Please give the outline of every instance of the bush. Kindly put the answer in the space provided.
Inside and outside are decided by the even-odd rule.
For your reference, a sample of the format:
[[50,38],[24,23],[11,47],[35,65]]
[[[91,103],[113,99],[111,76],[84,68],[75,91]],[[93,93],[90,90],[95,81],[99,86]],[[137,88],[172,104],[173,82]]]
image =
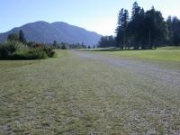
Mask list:
[[53,48],[46,46],[45,45],[41,43],[38,43],[34,45],[33,48],[37,48],[41,49],[46,53],[48,57],[53,57],[55,53],[53,49]]
[[16,51],[21,49],[26,47],[24,46],[23,45],[23,44],[19,42],[15,41],[10,41],[12,42],[6,42],[0,45],[0,58],[3,59],[9,59],[12,55],[13,57],[13,55]]
[[49,57],[53,57],[55,54],[55,52],[52,48],[48,47],[44,47],[43,49],[47,55]]
[[25,59],[23,60],[40,59],[44,59],[49,57],[53,57],[55,54],[54,50],[53,49],[49,47],[44,45],[45,44],[36,44],[32,47],[27,47],[21,43],[13,41],[9,42],[7,42],[3,44],[0,45],[0,59],[12,59],[16,60],[15,59],[21,60]]
[[24,60],[40,59],[44,59],[48,57],[47,55],[42,49],[38,48],[33,48],[31,49],[27,49],[19,51],[18,51],[13,55],[13,59]]
[[55,53],[51,48],[45,46],[41,47],[43,46],[39,47],[35,47],[23,50],[18,51],[14,54],[13,59],[20,59],[18,60],[23,59],[27,60],[36,59],[44,59],[49,57],[53,57]]

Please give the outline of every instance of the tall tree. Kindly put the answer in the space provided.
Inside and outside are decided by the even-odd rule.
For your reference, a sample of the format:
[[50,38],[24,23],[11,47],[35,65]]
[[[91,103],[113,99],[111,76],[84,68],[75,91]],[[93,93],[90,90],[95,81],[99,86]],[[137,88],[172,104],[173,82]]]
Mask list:
[[[132,8],[132,13],[130,21],[128,18],[128,11],[124,9],[121,9],[119,13],[118,20],[118,25],[116,29],[116,36],[117,46],[121,48],[122,49],[124,49],[132,47],[135,49],[152,49],[158,47],[156,46],[161,46],[165,44],[169,38],[173,40],[171,42],[179,46],[180,42],[180,21],[176,18],[172,19],[170,18],[166,23],[160,11],[156,11],[154,7],[153,7],[149,10],[145,12],[144,9],[139,6],[137,2],[134,2]],[[171,33],[168,32],[171,31]]]
[[132,20],[136,20],[138,18],[140,10],[141,10],[141,8],[136,1],[133,3],[132,12],[131,20],[132,18]]
[[115,42],[115,38],[112,36],[102,36],[99,42],[98,47],[103,47],[101,48],[106,47],[115,47],[116,43]]
[[58,45],[57,41],[55,39],[53,42],[53,47],[55,47],[55,49]]
[[171,29],[172,33],[172,41],[173,45],[180,46],[180,21],[177,17],[173,17],[172,20],[172,31]]
[[173,31],[172,33],[172,17],[170,16],[169,15],[166,21],[168,30],[168,42],[166,42],[170,45],[174,44],[172,42]]
[[167,36],[168,32],[166,22],[164,20],[160,11],[156,11],[153,6],[152,9],[147,11],[145,17],[145,24],[146,26],[145,31],[147,32],[143,33],[146,35],[147,42],[148,41],[147,45],[147,49],[151,49],[164,43],[164,42],[167,38],[168,34]]
[[144,17],[144,10],[142,9],[141,8],[136,1],[135,3],[134,1],[132,9],[131,22],[129,25],[130,29],[129,32],[130,30],[130,36],[131,36],[133,41],[132,41],[134,49],[139,49],[139,46],[142,39],[141,33],[142,31],[142,25]]
[[121,48],[122,50],[125,46],[126,49],[127,45],[127,28],[129,20],[129,14],[128,10],[124,9],[121,9],[119,13],[118,20],[118,25],[116,31],[117,36],[116,38],[117,46]]
[[27,41],[25,37],[24,33],[21,29],[19,32],[19,41],[25,44],[27,43]]

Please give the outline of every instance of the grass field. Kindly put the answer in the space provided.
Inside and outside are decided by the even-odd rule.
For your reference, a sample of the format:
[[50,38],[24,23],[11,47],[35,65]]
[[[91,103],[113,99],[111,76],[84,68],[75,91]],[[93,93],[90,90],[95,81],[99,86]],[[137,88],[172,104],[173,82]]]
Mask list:
[[92,51],[102,52],[106,54],[109,54],[122,57],[131,58],[140,58],[148,60],[148,59],[153,60],[170,61],[180,62],[180,47],[161,47],[163,48],[159,48],[155,50],[125,50],[121,51],[118,49],[113,48],[107,49],[97,49]]
[[[121,52],[114,51],[113,56],[103,54],[97,55],[96,53],[86,52],[60,51],[58,57],[46,60],[26,61],[0,61],[0,134],[29,134],[33,135],[46,134],[61,134],[65,135],[74,134],[103,134],[118,134],[180,134],[180,99],[179,82],[180,80],[179,71],[172,69],[173,73],[171,73],[168,66],[162,69],[162,74],[159,73],[159,67],[151,63],[147,62],[144,66],[154,69],[146,73],[144,67],[132,67],[136,64],[137,60],[126,61],[126,57],[136,57],[136,59],[155,59],[159,61],[171,61],[174,65],[178,69],[180,56],[178,51],[164,50],[158,50],[156,51],[137,51],[132,51],[130,56],[127,51]],[[157,53],[166,51],[173,55],[164,60],[166,55]],[[149,58],[149,54],[158,57],[157,59],[152,57]],[[121,65],[119,59],[122,59],[125,64]],[[102,53],[112,54],[113,53],[107,51]],[[134,62],[134,64],[129,66],[127,62],[130,64]],[[176,74],[174,79],[172,74]],[[140,60],[143,66],[143,61]]]

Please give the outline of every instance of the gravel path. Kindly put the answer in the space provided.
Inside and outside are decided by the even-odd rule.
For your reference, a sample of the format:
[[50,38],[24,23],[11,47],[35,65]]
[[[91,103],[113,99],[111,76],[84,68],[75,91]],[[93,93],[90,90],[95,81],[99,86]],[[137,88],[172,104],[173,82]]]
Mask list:
[[[103,54],[84,52],[72,52],[81,59],[87,61],[93,61],[97,63],[102,63],[112,69],[113,72],[118,72],[116,71],[122,72],[126,71],[126,75],[133,77],[132,82],[129,82],[129,86],[136,88],[137,92],[135,90],[134,95],[138,102],[138,98],[144,99],[141,103],[145,112],[141,114],[140,108],[137,107],[130,116],[134,116],[128,120],[126,124],[129,125],[129,128],[132,128],[133,125],[137,128],[144,126],[144,127],[148,127],[146,134],[162,134],[166,133],[171,134],[175,134],[179,135],[180,133],[179,125],[180,119],[179,120],[180,112],[180,103],[179,99],[180,93],[180,70],[175,70],[168,68],[170,67],[163,66],[159,63],[155,63],[146,61],[138,60],[132,60],[120,57],[117,57],[109,55]],[[151,129],[151,124],[148,122],[146,122],[146,117],[151,116],[153,117],[151,118],[156,128],[153,127],[153,125]],[[117,93],[117,95],[122,95],[122,91],[120,91],[117,87],[117,91],[113,90],[112,89],[112,93]],[[131,91],[131,95],[134,92],[127,88],[127,93],[123,95],[129,95],[128,91]],[[145,103],[148,99],[152,101],[149,105]],[[122,86],[115,86],[120,88]],[[134,134],[138,134],[135,131]],[[130,111],[126,113],[131,113]],[[156,129],[160,131],[155,131]],[[157,124],[156,122],[157,119]]]
[[138,76],[147,78],[153,80],[155,80],[164,85],[167,85],[167,87],[176,89],[180,90],[180,72],[168,69],[164,67],[165,68],[160,67],[156,64],[149,63],[136,60],[131,60],[123,58],[119,58],[106,55],[102,54],[98,54],[85,52],[73,52],[74,54],[83,59],[90,60],[94,60],[100,62],[107,63],[108,65],[115,66],[119,68],[123,68],[124,69],[129,70],[129,72],[132,72]]

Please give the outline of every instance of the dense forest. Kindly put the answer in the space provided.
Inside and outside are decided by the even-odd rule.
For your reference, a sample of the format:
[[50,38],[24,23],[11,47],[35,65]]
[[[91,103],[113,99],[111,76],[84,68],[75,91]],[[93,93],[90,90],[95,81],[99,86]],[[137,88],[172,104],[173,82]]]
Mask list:
[[144,9],[143,8],[139,6],[137,2],[134,2],[133,7],[132,5],[131,17],[129,11],[123,8],[119,11],[117,26],[116,31],[116,35],[115,37],[109,36],[103,36],[100,41],[99,43],[99,47],[109,47],[111,46],[118,47],[121,49],[151,49],[162,46],[170,46],[168,45],[176,46],[180,46],[180,20],[176,17],[169,16],[166,21],[163,17],[161,12],[156,10],[153,6],[150,10],[144,11]]

